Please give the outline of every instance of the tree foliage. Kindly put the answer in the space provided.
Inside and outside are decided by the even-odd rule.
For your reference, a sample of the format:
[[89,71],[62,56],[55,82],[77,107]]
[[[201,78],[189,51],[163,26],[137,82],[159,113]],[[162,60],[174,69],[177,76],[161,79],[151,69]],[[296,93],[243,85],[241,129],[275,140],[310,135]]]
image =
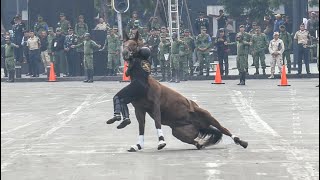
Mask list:
[[292,3],[292,1],[290,0],[220,0],[220,2],[224,7],[226,11],[230,16],[235,17],[239,17],[242,15],[246,15],[252,19],[255,20],[262,20],[265,15],[269,15],[272,14],[273,10],[276,10],[281,4],[285,4]]

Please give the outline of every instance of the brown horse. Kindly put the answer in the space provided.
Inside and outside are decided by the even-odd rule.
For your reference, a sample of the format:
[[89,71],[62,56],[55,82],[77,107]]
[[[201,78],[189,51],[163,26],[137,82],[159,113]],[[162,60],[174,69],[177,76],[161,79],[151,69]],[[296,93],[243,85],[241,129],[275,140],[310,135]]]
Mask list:
[[[158,133],[159,141],[158,150],[164,148],[166,144],[164,140],[164,136],[160,125],[166,125],[171,127],[173,136],[174,136],[183,142],[194,145],[199,149],[215,144],[222,138],[222,134],[229,136],[233,139],[235,143],[240,145],[245,148],[247,148],[248,144],[247,142],[240,140],[240,138],[232,135],[230,131],[224,127],[207,111],[201,108],[194,102],[186,98],[177,92],[161,84],[156,80],[149,76],[148,79],[148,90],[146,96],[132,102],[139,125],[139,140],[137,145],[131,147],[128,151],[130,152],[134,152],[143,148],[144,142],[145,120],[146,112],[154,119],[156,128]],[[125,59],[130,59],[130,55],[134,55],[139,49],[138,34],[135,39],[125,41],[124,46],[124,52],[123,54]]]

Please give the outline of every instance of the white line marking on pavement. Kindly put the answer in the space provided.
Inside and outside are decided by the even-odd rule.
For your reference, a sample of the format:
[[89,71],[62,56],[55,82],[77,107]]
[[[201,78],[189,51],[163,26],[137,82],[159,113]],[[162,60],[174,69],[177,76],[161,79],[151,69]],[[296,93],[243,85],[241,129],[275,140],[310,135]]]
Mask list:
[[[40,136],[40,137],[35,140],[38,141],[39,141],[46,138],[62,127],[69,122],[75,118],[77,113],[79,113],[82,108],[89,104],[89,102],[92,96],[92,94],[88,94],[90,95],[87,95],[85,100],[68,116],[66,118],[59,122],[57,126],[55,126],[45,133]],[[34,147],[31,145],[30,144],[27,148],[14,151],[11,154],[10,153],[8,158],[7,156],[5,161],[4,159],[1,163],[1,172],[3,172],[7,170],[6,168],[13,163],[18,156],[28,153]]]
[[273,129],[264,121],[263,121],[257,113],[253,108],[243,96],[243,94],[239,91],[233,90],[233,94],[231,95],[231,99],[240,113],[243,117],[244,121],[247,123],[250,128],[257,132],[263,133],[266,134],[271,134],[271,135],[276,137],[280,137],[280,135]]
[[7,134],[13,132],[22,128],[27,127],[37,122],[39,122],[39,120],[35,121],[32,121],[28,123],[17,127],[6,131],[1,132],[1,135]]
[[63,113],[70,111],[68,110],[62,110],[64,111],[60,111],[60,112],[56,114],[58,115],[65,114]]

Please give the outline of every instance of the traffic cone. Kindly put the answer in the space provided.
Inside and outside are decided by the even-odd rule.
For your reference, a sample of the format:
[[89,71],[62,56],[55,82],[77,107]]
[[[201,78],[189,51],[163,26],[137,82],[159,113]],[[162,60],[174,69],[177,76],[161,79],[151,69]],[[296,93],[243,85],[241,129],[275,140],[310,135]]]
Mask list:
[[214,83],[211,84],[224,84],[226,83],[222,83],[221,75],[220,70],[220,66],[221,65],[217,64],[217,68],[216,72],[215,79]]
[[55,73],[54,69],[54,65],[51,61],[50,68],[50,73],[48,82],[56,82],[56,80],[57,82]]
[[286,68],[284,64],[282,68],[281,80],[281,84],[277,86],[292,86],[288,84],[286,73]]
[[125,74],[128,68],[128,64],[127,61],[124,61],[124,66],[123,70],[124,68],[123,73],[122,81],[119,82],[130,82],[130,77],[127,77]]

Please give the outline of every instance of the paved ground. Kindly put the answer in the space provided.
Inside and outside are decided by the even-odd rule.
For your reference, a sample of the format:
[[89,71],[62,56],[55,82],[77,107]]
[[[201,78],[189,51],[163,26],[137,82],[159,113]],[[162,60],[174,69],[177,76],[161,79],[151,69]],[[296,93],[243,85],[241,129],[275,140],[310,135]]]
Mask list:
[[112,96],[126,83],[110,82],[96,82],[92,84],[86,84],[77,82],[39,83],[17,83],[13,84],[1,83],[1,179],[6,180],[136,180],[267,180],[292,180],[314,180],[319,179],[319,89],[314,87],[319,83],[318,79],[302,79],[300,80],[290,80],[291,87],[278,87],[279,80],[251,80],[247,82],[248,86],[240,87],[235,85],[238,81],[226,81],[226,85],[213,85],[208,81],[201,81],[176,84],[165,84],[180,92],[211,112],[221,123],[235,134],[249,142],[249,147],[245,149],[233,144],[230,138],[224,137],[222,142],[215,146],[199,151],[192,146],[180,142],[171,135],[171,130],[167,127],[163,127],[168,146],[163,151],[157,151],[157,136],[151,119],[147,118],[146,142],[144,151],[136,153],[127,153],[126,149],[136,143],[138,130],[132,107],[130,109],[134,122],[124,130],[117,130],[115,125],[111,126],[105,125],[105,119],[112,116]]

